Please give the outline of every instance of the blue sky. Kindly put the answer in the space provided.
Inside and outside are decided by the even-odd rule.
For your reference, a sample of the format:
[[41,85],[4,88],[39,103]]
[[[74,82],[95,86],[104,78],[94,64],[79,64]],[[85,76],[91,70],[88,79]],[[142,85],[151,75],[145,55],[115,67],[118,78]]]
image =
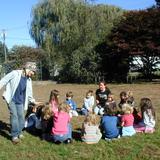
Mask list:
[[[35,43],[34,42],[31,38],[29,34],[29,30],[31,19],[31,13],[32,7],[33,7],[41,0],[1,0],[0,9],[0,41],[3,42],[3,34],[4,32],[6,36],[5,43],[9,49],[11,48],[15,45],[25,45],[35,47]],[[118,6],[124,9],[131,10],[145,9],[148,7],[152,6],[156,2],[153,0],[95,0],[94,4],[95,3],[104,3],[106,4]]]

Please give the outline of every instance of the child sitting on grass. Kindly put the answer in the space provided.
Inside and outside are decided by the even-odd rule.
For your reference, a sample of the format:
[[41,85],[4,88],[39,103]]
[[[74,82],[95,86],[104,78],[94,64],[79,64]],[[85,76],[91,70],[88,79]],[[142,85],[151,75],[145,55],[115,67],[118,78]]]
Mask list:
[[41,116],[42,108],[46,105],[42,104],[40,105],[30,104],[27,111],[25,118],[25,126],[24,126],[26,130],[30,131],[36,129],[41,129]]
[[104,110],[104,114],[101,120],[101,126],[104,138],[106,139],[104,140],[111,140],[117,138],[119,138],[120,132],[120,128],[118,127],[119,123],[119,118],[116,116],[117,112],[117,107],[114,106],[113,103],[109,103],[109,104],[105,106]]
[[133,114],[133,107],[132,107],[128,104],[126,103],[122,105],[122,109],[123,115],[121,117],[122,135],[123,136],[131,136],[135,134],[136,133],[134,127],[133,129],[134,118],[132,112]]
[[72,128],[70,123],[71,119],[69,113],[70,107],[66,102],[62,102],[64,103],[59,104],[58,108],[56,108],[53,106],[52,105],[53,109],[53,124],[51,134],[51,139],[57,144],[64,142],[65,143],[71,143],[72,139]]
[[102,135],[99,128],[99,121],[97,115],[93,114],[94,113],[89,113],[85,118],[85,119],[82,125],[82,138],[81,136],[82,141],[88,144],[91,144],[98,143],[102,136]]
[[94,98],[92,89],[91,91],[90,89],[88,92],[87,90],[86,97],[84,99],[83,105],[81,111],[82,115],[88,115],[88,114],[93,112],[94,100],[95,102]]
[[141,122],[134,126],[136,131],[137,132],[152,133],[155,131],[155,125],[156,123],[155,118],[156,116],[154,108],[150,99],[148,98],[142,98],[140,101],[141,112],[142,116],[142,122]]
[[74,116],[78,116],[77,107],[77,105],[73,99],[73,94],[70,90],[70,92],[67,92],[66,95],[66,103],[70,106],[70,110],[69,113],[71,117]]

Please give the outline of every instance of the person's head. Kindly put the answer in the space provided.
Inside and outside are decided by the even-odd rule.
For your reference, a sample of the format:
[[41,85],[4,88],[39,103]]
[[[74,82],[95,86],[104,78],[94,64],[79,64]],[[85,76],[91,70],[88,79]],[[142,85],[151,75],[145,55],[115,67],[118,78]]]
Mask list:
[[150,109],[152,112],[152,114],[155,118],[155,111],[153,107],[152,102],[149,98],[141,98],[140,102],[140,106],[142,114],[142,116],[145,111],[147,114]]
[[114,96],[111,92],[109,95],[108,93],[107,101],[110,102],[114,101]]
[[35,62],[26,62],[24,66],[25,75],[28,77],[32,77],[34,74],[35,76],[35,74],[37,71],[37,67]]
[[58,109],[59,112],[65,112],[69,113],[70,109],[71,108],[69,104],[65,102],[63,102],[59,104]]
[[128,97],[127,92],[123,91],[120,93],[120,100],[125,101],[127,101]]
[[89,125],[98,125],[99,124],[99,120],[96,114],[92,113],[89,113],[85,118],[84,123],[87,123]]
[[73,93],[70,91],[66,93],[66,99],[72,99],[73,97]]
[[93,96],[93,90],[89,90],[88,92],[87,90],[86,97],[87,98],[88,98],[92,96]]
[[133,107],[131,107],[131,105],[127,103],[124,103],[122,106],[122,112],[125,114],[132,114],[133,112]]
[[55,89],[50,92],[49,102],[51,102],[52,100],[56,100],[54,101],[58,102],[59,92],[59,91]]
[[50,119],[53,115],[53,113],[50,105],[45,105],[42,109],[42,113],[41,118],[45,120],[46,120]]
[[99,88],[101,91],[105,91],[106,87],[106,82],[104,81],[100,81],[99,84]]
[[107,115],[112,116],[116,115],[118,111],[117,107],[115,103],[106,103],[105,107],[104,108],[104,114]]
[[127,91],[128,98],[129,97],[133,97],[133,92],[129,90],[130,91]]

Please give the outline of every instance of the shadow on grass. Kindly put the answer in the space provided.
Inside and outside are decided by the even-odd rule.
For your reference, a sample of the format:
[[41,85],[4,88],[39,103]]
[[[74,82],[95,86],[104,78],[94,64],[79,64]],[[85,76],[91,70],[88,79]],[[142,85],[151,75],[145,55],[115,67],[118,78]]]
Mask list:
[[0,120],[0,135],[8,139],[9,140],[11,140],[11,137],[9,131],[10,133],[10,124],[7,124],[7,123]]
[[78,128],[77,129],[72,131],[72,138],[76,141],[81,141],[81,130],[82,129]]

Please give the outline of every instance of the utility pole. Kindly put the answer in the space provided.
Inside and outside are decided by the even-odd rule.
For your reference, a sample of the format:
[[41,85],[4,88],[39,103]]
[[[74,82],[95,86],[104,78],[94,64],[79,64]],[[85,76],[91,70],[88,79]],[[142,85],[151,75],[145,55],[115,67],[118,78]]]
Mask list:
[[5,42],[6,36],[6,32],[4,28],[2,31],[3,44],[4,53],[5,59],[5,63],[7,60],[6,47]]

